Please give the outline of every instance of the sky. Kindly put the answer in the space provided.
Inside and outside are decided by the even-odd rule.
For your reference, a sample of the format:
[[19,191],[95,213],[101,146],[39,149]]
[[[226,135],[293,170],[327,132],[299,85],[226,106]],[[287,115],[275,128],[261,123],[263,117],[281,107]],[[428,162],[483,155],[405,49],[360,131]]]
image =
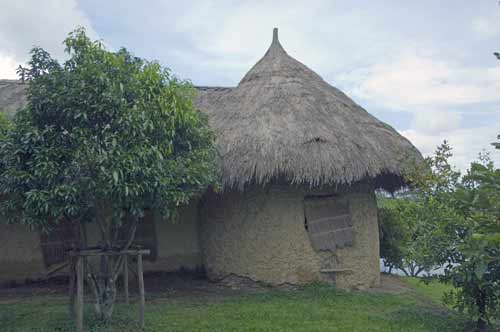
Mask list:
[[494,150],[490,144],[500,132],[500,62],[492,54],[500,49],[500,0],[431,0],[409,1],[392,0],[366,1],[351,0],[254,1],[84,0],[0,0],[0,78],[16,78],[15,67],[27,61],[32,46],[41,46],[61,61],[65,57],[62,42],[69,32],[82,25],[93,39],[102,39],[110,50],[124,46],[137,56],[158,61],[182,78],[191,80],[195,85],[220,86],[236,86],[245,73],[262,57],[270,44],[274,27],[279,28],[279,39],[289,54],[315,71],[328,82],[343,91],[372,114],[391,125],[416,145],[424,155],[430,155],[443,140],[448,140],[454,150],[452,162],[457,169],[465,170],[481,151],[489,152],[496,165],[500,165],[500,150]]

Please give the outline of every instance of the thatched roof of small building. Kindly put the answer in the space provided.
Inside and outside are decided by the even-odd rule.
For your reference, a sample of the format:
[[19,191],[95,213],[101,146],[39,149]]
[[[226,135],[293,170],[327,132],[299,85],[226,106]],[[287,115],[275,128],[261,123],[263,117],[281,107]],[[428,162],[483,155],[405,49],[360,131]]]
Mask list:
[[0,112],[5,113],[9,115],[13,115],[17,110],[23,106],[26,101],[26,93],[27,85],[20,82],[16,80],[0,80]]
[[[294,184],[305,184],[313,187],[322,186],[349,185],[362,181],[373,181],[376,187],[383,188],[391,191],[404,185],[403,176],[413,164],[422,160],[420,153],[410,142],[391,127],[371,115],[342,92],[329,84],[310,69],[287,54],[280,43],[275,28],[271,45],[261,60],[254,65],[235,88],[213,87],[196,87],[199,93],[194,103],[200,110],[208,115],[210,124],[217,134],[217,147],[219,152],[221,180],[225,187],[235,187],[241,189],[248,183],[264,185],[275,179],[285,180]],[[14,80],[0,80],[0,111],[12,114],[26,102],[26,85]]]
[[422,160],[420,153],[410,142],[391,127],[371,115],[342,92],[329,84],[313,71],[287,54],[278,39],[277,29],[275,28],[271,45],[262,59],[256,63],[235,88],[200,88],[196,106],[209,115],[210,123],[217,133],[217,144],[221,159],[221,178],[225,186],[242,188],[249,183],[265,184],[277,178],[283,178],[292,183],[312,186],[335,185],[348,185],[365,180],[373,181],[377,187],[393,190],[404,184],[403,176],[412,164]]

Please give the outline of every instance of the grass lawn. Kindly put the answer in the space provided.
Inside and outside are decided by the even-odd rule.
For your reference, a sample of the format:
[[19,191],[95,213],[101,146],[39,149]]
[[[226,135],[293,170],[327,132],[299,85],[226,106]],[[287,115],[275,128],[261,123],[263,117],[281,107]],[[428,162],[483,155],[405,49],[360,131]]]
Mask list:
[[[165,294],[148,294],[146,313],[146,331],[160,332],[165,331],[271,331],[275,332],[284,331],[344,331],[349,332],[374,331],[421,332],[430,331],[449,332],[468,331],[464,318],[444,307],[439,302],[443,289],[440,285],[425,286],[412,279],[405,279],[405,283],[411,288],[402,294],[394,294],[351,292],[339,291],[330,286],[322,285],[312,285],[296,290],[267,290],[255,293],[220,293],[166,297]],[[4,332],[55,331],[73,331],[72,324],[68,319],[65,296],[45,295],[9,301],[0,301],[0,330]],[[90,304],[86,309],[86,331],[113,332],[140,331],[135,320],[137,316],[137,306],[119,304],[116,309],[113,322],[105,326],[92,322]]]
[[413,277],[405,277],[401,279],[402,281],[421,295],[429,298],[437,303],[442,303],[443,294],[452,290],[452,286],[447,285],[434,281],[428,284],[423,283],[422,279]]

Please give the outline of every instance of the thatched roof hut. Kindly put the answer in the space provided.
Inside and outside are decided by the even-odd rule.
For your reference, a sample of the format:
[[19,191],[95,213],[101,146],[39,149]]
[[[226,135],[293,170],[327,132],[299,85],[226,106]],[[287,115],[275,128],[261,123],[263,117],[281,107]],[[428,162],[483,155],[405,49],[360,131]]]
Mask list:
[[278,30],[274,29],[272,43],[265,55],[243,78],[236,88],[201,89],[197,103],[200,109],[209,114],[212,126],[218,135],[217,145],[221,156],[222,181],[226,186],[242,188],[251,181],[263,185],[280,176],[295,184],[307,184],[311,186],[350,184],[366,179],[374,180],[378,186],[392,191],[403,183],[402,176],[407,169],[409,160],[422,158],[417,149],[394,129],[371,115],[342,92],[329,84],[310,69],[287,54],[278,40]]
[[197,106],[209,116],[210,123],[217,135],[217,145],[221,161],[221,177],[225,190],[220,194],[208,193],[202,203],[200,224],[204,265],[210,278],[219,279],[232,274],[273,284],[290,283],[304,283],[318,280],[336,283],[340,288],[366,288],[377,284],[379,280],[379,259],[377,209],[374,189],[381,188],[391,191],[404,185],[404,175],[414,163],[423,159],[417,149],[394,129],[371,115],[342,92],[330,85],[310,69],[287,54],[278,39],[278,30],[274,29],[272,43],[262,59],[255,64],[235,88],[199,88]]
[[[165,223],[152,227],[152,238],[158,239],[158,259],[145,267],[156,270],[166,270],[203,265],[210,278],[219,279],[234,275],[274,284],[320,281],[334,282],[339,288],[367,288],[379,282],[379,243],[375,189],[382,188],[391,191],[404,185],[404,173],[423,158],[414,146],[391,127],[372,116],[343,93],[330,85],[310,69],[287,54],[280,43],[275,28],[270,48],[234,88],[199,87],[195,105],[209,117],[209,121],[217,136],[217,145],[220,157],[220,172],[224,190],[219,193],[208,191],[200,201],[190,203],[180,214],[180,222],[176,225]],[[30,276],[41,268],[25,268],[26,262],[37,261],[38,266],[43,265],[42,256],[32,257],[38,251],[37,237],[26,230],[4,226],[0,232],[0,249],[23,243],[12,257],[0,259],[0,280],[11,271],[25,271],[16,275]],[[0,82],[0,111],[11,113],[24,104],[26,86],[16,81]]]
[[[284,178],[294,184],[307,184],[311,186],[338,185],[350,184],[368,179],[375,181],[377,187],[392,190],[404,184],[402,177],[412,162],[421,160],[421,155],[411,143],[390,126],[375,118],[341,91],[329,84],[310,69],[287,54],[278,39],[278,31],[275,27],[271,45],[261,60],[256,63],[235,88],[207,87],[197,87],[198,95],[195,103],[201,110],[209,115],[211,125],[217,134],[217,143],[221,161],[221,180],[225,186],[243,188],[245,184],[254,183],[264,185],[279,177]],[[14,80],[0,80],[0,111],[12,113],[24,103],[26,85]]]

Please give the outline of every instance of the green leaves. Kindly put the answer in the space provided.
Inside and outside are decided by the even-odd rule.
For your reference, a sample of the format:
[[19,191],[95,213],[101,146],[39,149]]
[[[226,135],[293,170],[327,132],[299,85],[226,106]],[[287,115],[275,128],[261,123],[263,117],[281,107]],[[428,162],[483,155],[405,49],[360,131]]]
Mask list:
[[71,32],[65,42],[69,59],[61,65],[40,47],[33,50],[29,69],[33,74],[29,84],[27,107],[17,114],[14,121],[15,129],[8,134],[0,150],[5,167],[1,174],[0,187],[9,198],[0,208],[4,214],[13,215],[21,206],[23,221],[38,227],[69,216],[73,219],[85,217],[92,222],[99,213],[98,207],[103,206],[113,211],[126,211],[134,216],[141,216],[144,208],[155,208],[163,217],[173,214],[177,206],[184,203],[216,181],[214,137],[204,117],[193,108],[192,100],[194,93],[190,84],[177,78],[157,63],[135,57],[124,48],[116,52],[108,52],[101,42],[89,40],[83,28]]
[[406,269],[409,261],[423,267],[444,266],[444,275],[440,277],[441,281],[452,285],[456,288],[447,298],[448,303],[452,303],[458,309],[467,311],[471,316],[483,322],[499,315],[500,303],[500,169],[496,168],[487,155],[480,155],[479,161],[471,164],[470,168],[463,177],[451,167],[448,161],[451,156],[451,148],[445,141],[437,150],[434,155],[426,160],[426,167],[416,170],[409,178],[413,185],[412,190],[396,200],[384,200],[382,206],[384,213],[380,214],[381,234],[387,233],[388,226],[395,237],[381,240],[382,255],[397,267]]

